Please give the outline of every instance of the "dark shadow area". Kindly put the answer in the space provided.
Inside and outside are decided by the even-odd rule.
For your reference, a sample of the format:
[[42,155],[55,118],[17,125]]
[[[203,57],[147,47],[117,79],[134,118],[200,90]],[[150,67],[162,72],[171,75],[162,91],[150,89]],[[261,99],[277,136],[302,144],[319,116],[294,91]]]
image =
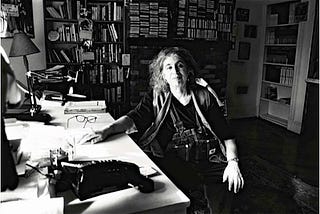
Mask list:
[[240,193],[236,195],[233,206],[234,213],[318,213],[318,208],[319,204],[318,200],[319,196],[318,190],[319,182],[319,148],[317,139],[310,138],[310,135],[299,135],[289,131],[284,128],[263,120],[256,118],[247,118],[245,119],[230,120],[230,125],[234,129],[237,139],[239,150],[241,169],[245,179],[245,187]]

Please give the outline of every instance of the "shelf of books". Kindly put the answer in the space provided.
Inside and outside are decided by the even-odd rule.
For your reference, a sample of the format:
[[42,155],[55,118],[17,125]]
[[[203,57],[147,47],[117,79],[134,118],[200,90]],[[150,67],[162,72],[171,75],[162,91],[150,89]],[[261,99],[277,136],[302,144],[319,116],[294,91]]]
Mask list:
[[264,54],[263,73],[261,85],[261,89],[259,115],[262,118],[280,125],[286,127],[288,123],[289,114],[292,103],[291,102],[292,91],[295,74],[296,55],[298,31],[299,24],[295,22],[295,6],[300,2],[295,1],[267,5],[267,13],[265,35]]
[[55,65],[64,65],[67,74],[75,78],[73,85],[75,89],[80,91],[85,96],[87,100],[98,100],[105,99],[108,106],[115,109],[109,109],[114,117],[118,117],[122,112],[121,106],[126,106],[127,98],[126,86],[124,73],[128,70],[122,63],[122,56],[126,50],[126,46],[125,41],[126,37],[125,0],[110,0],[105,1],[97,0],[44,0],[45,27],[46,43],[46,51],[47,67],[51,67]]
[[215,90],[221,99],[225,100],[227,72],[228,51],[230,50],[233,39],[232,36],[232,26],[235,0],[231,0],[172,0],[130,0],[128,6],[128,46],[131,56],[130,87],[136,89],[130,91],[130,104],[133,106],[137,104],[145,92],[149,90],[148,77],[148,67],[151,61],[162,48],[172,46],[178,46],[183,47],[189,50],[195,58],[199,65],[201,75]]

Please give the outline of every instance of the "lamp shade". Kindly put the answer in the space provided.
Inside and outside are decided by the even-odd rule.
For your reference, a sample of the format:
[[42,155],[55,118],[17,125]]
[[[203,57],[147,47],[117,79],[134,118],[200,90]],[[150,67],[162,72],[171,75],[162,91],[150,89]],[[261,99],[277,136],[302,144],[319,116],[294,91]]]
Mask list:
[[14,36],[10,51],[9,56],[12,57],[24,56],[36,53],[39,53],[40,51],[37,47],[25,33],[21,32],[14,34]]

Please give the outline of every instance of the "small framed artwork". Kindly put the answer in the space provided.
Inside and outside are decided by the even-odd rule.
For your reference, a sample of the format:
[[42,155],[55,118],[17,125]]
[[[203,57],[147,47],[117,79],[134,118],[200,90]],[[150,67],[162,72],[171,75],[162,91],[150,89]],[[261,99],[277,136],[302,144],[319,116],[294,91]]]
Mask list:
[[308,13],[308,2],[300,2],[302,3],[298,3],[295,7],[295,22],[307,21]]
[[1,3],[0,20],[1,18],[0,25],[0,37],[2,38],[6,38],[13,37],[15,31],[22,31],[26,33],[29,37],[34,38],[34,26],[33,17],[32,0],[18,0],[20,1],[14,0],[16,1],[8,0],[2,0]]
[[250,43],[248,42],[239,42],[238,55],[238,59],[241,60],[249,60],[250,56]]
[[249,21],[249,16],[250,10],[248,9],[241,8],[237,8],[236,11],[236,21],[240,21],[247,22]]
[[256,38],[257,36],[257,26],[255,25],[245,25],[244,33],[244,37],[251,38]]

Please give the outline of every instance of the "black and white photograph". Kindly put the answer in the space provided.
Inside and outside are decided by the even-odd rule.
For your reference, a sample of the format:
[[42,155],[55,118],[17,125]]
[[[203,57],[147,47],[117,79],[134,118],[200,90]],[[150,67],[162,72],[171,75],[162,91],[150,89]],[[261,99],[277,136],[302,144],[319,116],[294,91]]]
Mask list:
[[249,21],[250,10],[249,9],[241,8],[237,8],[236,11],[236,21],[247,22]]
[[168,1],[152,0],[2,0],[0,15],[1,45],[1,174],[0,213],[111,214],[151,213],[160,214],[319,214],[319,1],[273,0],[172,0]]

